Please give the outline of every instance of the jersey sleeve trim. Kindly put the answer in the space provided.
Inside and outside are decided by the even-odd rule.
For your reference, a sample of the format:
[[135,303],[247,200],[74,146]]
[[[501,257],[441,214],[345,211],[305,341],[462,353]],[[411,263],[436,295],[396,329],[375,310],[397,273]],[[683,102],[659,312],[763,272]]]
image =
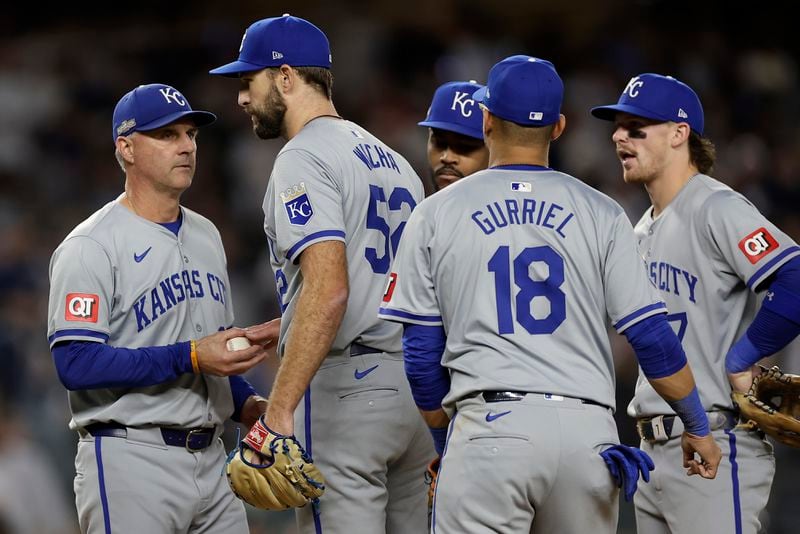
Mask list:
[[56,332],[52,335],[48,337],[50,348],[59,341],[68,340],[75,340],[98,341],[105,343],[109,338],[108,334],[86,329],[64,329]]
[[621,320],[614,324],[614,327],[618,333],[622,334],[624,330],[642,320],[653,315],[667,312],[666,304],[663,302],[658,302],[644,307],[622,318]]
[[425,325],[434,326],[443,324],[441,316],[425,316],[397,310],[381,307],[378,314],[379,318],[392,321],[406,323]]
[[326,230],[322,231],[316,232],[305,237],[299,241],[288,250],[286,254],[287,259],[294,261],[295,257],[306,248],[315,242],[330,240],[340,240],[345,241],[346,235],[344,231],[338,230]]
[[756,288],[760,282],[762,282],[770,272],[795,256],[800,255],[800,247],[796,246],[790,247],[768,262],[751,276],[746,285],[752,290]]

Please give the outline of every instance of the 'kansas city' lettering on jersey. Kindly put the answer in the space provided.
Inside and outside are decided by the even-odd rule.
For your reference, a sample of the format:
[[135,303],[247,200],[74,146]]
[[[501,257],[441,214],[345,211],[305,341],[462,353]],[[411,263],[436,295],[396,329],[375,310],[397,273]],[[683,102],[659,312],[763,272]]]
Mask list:
[[[179,273],[174,273],[160,281],[158,285],[140,296],[133,306],[137,323],[137,333],[141,331],[157,320],[174,307],[188,299],[198,299],[205,298],[207,294],[216,301],[225,306],[227,289],[221,277],[209,272],[203,278],[198,270],[184,270]],[[207,292],[203,285],[203,281],[207,282]]]
[[279,193],[291,223],[297,225],[305,225],[313,215],[313,210],[307,194],[304,182],[300,182]]
[[[529,198],[519,199],[507,198],[501,202],[495,201],[472,213],[471,218],[484,234],[489,235],[499,228],[503,228],[509,225],[534,225],[555,230],[557,234],[564,238],[568,236],[563,232],[575,214],[569,211],[565,212],[563,207],[554,203]],[[531,189],[518,186],[517,190],[524,192]]]
[[696,303],[696,291],[699,278],[697,276],[681,268],[662,261],[653,261],[649,263],[649,275],[654,285],[660,290],[680,296],[687,297],[692,303]]
[[376,144],[372,145],[365,143],[360,143],[353,148],[353,152],[357,158],[365,164],[368,169],[373,170],[384,168],[389,168],[399,173],[401,172],[391,151],[386,148]]

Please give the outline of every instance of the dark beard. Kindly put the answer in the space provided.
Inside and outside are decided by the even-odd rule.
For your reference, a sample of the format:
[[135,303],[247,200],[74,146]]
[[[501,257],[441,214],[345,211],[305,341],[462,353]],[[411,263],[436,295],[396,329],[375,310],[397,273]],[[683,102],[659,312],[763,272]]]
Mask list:
[[256,135],[260,138],[266,140],[278,138],[283,134],[283,128],[284,120],[287,109],[285,102],[275,89],[272,90],[265,100],[263,108],[253,108],[252,113],[256,120],[253,128]]

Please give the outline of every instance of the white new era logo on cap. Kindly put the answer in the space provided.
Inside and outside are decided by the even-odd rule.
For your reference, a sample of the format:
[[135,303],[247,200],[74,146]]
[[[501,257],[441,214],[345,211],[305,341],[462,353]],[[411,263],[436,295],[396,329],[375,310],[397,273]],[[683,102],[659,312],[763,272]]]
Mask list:
[[272,60],[281,59],[285,56],[281,53],[276,51],[272,51]]
[[679,108],[678,113],[678,117],[681,118],[685,119],[689,117],[688,116],[686,112],[681,108]]

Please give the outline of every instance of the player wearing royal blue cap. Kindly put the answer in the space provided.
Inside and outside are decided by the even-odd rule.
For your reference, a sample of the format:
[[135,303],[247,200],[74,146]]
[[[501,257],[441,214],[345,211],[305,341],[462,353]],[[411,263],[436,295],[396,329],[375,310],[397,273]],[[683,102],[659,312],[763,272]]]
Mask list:
[[299,530],[304,533],[420,533],[426,529],[424,470],[434,451],[430,434],[415,407],[403,371],[400,326],[377,320],[375,314],[388,279],[389,268],[409,215],[423,196],[422,182],[404,158],[359,125],[339,117],[331,99],[330,48],[322,30],[305,20],[287,15],[258,21],[246,30],[238,61],[210,71],[214,74],[239,77],[239,104],[251,117],[255,133],[264,140],[281,136],[287,141],[275,160],[263,203],[265,233],[282,309],[279,353],[282,358],[263,423],[279,434],[296,434],[326,479],[326,490],[317,503],[297,510]]
[[403,323],[406,372],[417,404],[431,428],[450,427],[438,435],[444,450],[434,502],[432,533],[534,532],[557,533],[616,533],[619,484],[631,498],[640,472],[646,479],[653,464],[640,450],[620,445],[614,420],[614,365],[607,335],[608,320],[629,339],[653,386],[678,412],[687,425],[682,441],[685,453],[672,461],[704,477],[713,478],[721,454],[708,432],[708,421],[696,396],[692,374],[677,338],[665,319],[666,308],[649,281],[636,251],[631,224],[619,204],[578,180],[548,167],[549,145],[563,133],[566,119],[560,112],[564,87],[551,62],[518,54],[495,64],[489,73],[487,87],[476,92],[474,98],[483,105],[483,132],[490,154],[489,169],[474,174],[423,201],[412,214],[392,268],[391,282],[378,316]]
[[641,534],[738,533],[754,534],[760,531],[759,515],[767,503],[775,468],[772,448],[760,433],[739,426],[730,390],[747,391],[757,370],[756,361],[781,349],[800,333],[800,247],[760,213],[748,199],[708,175],[715,161],[714,144],[704,136],[704,113],[699,97],[688,85],[672,77],[647,72],[631,78],[616,104],[592,108],[592,115],[616,123],[612,137],[621,164],[624,182],[644,185],[652,202],[635,227],[640,255],[645,262],[652,282],[661,292],[694,371],[703,407],[708,414],[714,439],[724,451],[718,477],[712,481],[686,479],[672,460],[681,452],[677,437],[682,427],[670,406],[664,403],[641,377],[628,411],[635,418],[642,437],[641,448],[651,454],[657,466],[659,484],[640,488],[635,501],[638,529]]
[[438,190],[462,178],[487,167],[488,161],[488,151],[483,142],[482,121],[482,113],[471,95],[483,86],[472,80],[467,82],[456,81],[443,84],[435,92],[425,119],[417,124],[429,128],[427,152],[435,188]]
[[198,128],[215,121],[214,114],[193,109],[177,89],[160,83],[138,86],[120,99],[113,113],[112,135],[117,159],[125,174],[125,192],[75,228],[57,248],[51,259],[48,336],[57,374],[67,389],[72,417],[70,427],[80,435],[76,456],[75,499],[82,533],[248,533],[244,506],[232,496],[220,472],[226,454],[219,436],[228,417],[251,426],[267,404],[240,375],[264,359],[266,352],[258,345],[234,352],[227,349],[226,340],[245,334],[232,326],[234,318],[224,250],[218,230],[209,220],[179,204],[181,195],[192,183],[196,165]]

